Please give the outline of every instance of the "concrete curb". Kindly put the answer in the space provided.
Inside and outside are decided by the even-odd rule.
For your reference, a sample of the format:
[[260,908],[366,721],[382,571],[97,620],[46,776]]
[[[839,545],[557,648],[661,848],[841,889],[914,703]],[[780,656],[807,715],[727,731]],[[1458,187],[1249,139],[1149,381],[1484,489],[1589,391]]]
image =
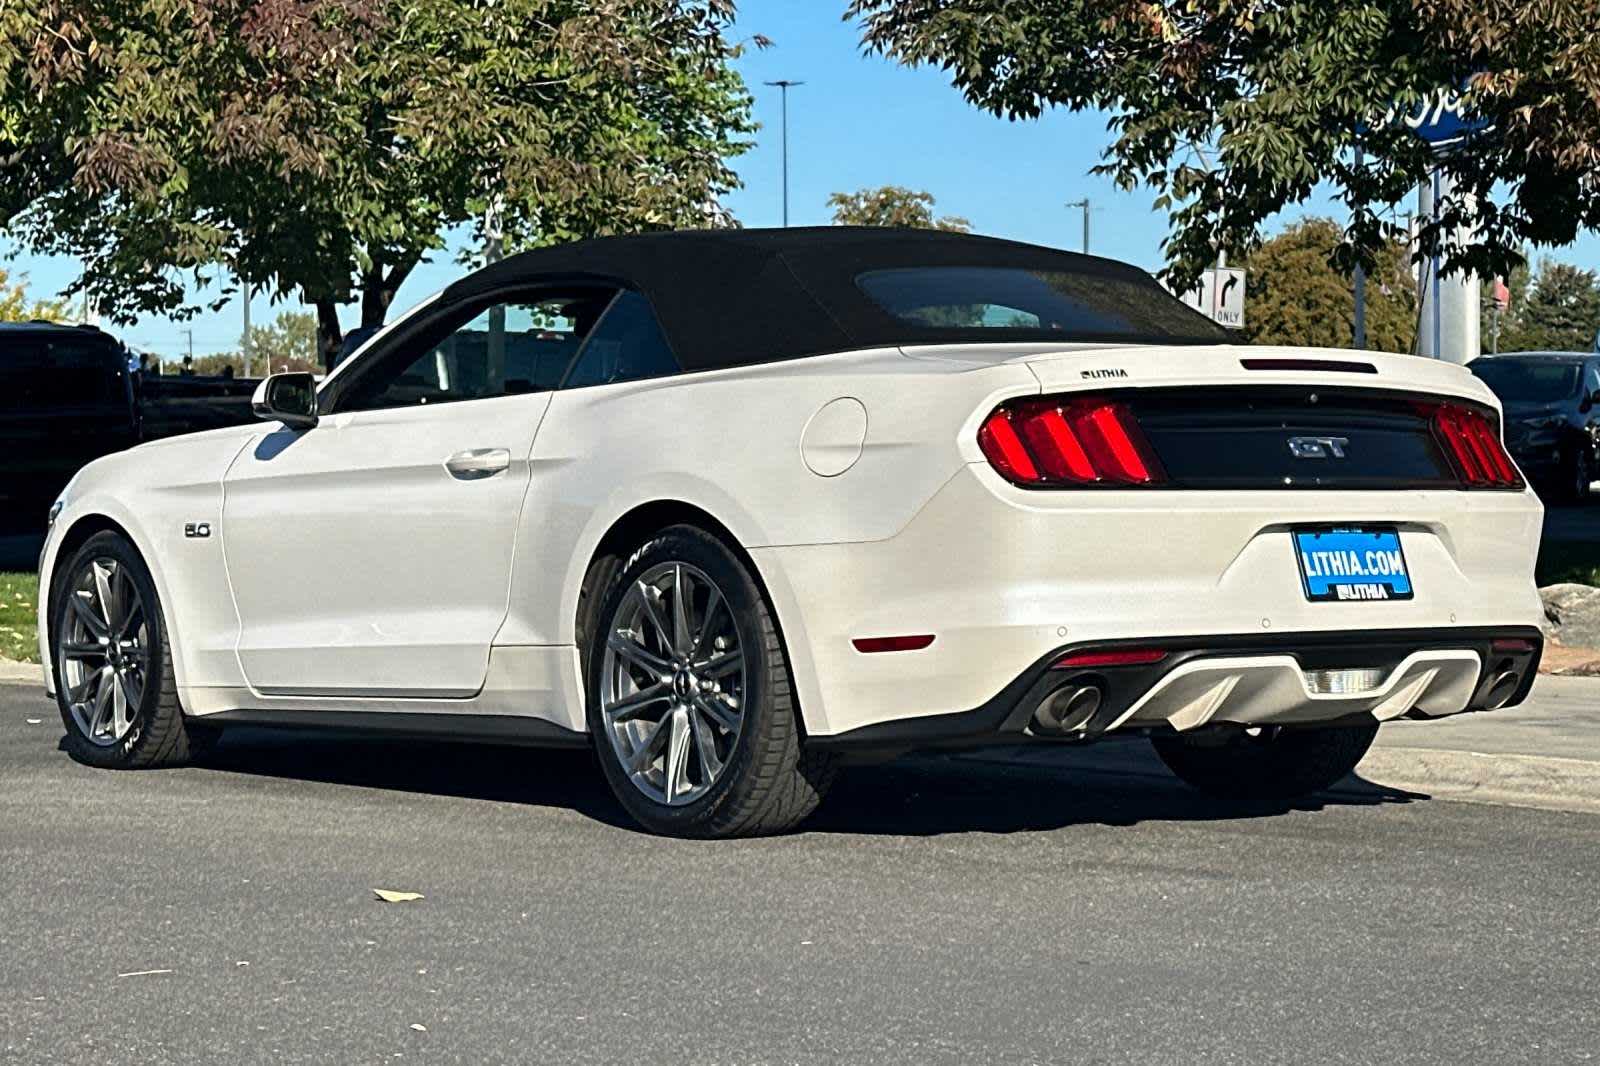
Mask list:
[[1600,762],[1545,756],[1497,754],[1417,748],[1378,747],[1371,750],[1356,771],[1360,777],[1386,787],[1425,794],[1440,799],[1600,814]]
[[0,659],[0,682],[37,682],[42,690],[43,684],[42,666],[36,664],[19,662],[7,659]]

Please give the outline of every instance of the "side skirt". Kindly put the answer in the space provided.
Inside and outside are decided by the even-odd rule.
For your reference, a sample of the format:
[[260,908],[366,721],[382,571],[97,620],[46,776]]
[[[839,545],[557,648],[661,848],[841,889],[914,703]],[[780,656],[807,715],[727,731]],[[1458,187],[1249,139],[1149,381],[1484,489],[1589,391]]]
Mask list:
[[577,749],[590,747],[589,734],[570,730],[543,719],[510,715],[445,714],[420,712],[373,712],[242,709],[216,712],[191,720],[198,723],[213,723],[224,726],[238,725],[300,729],[372,737],[438,740]]

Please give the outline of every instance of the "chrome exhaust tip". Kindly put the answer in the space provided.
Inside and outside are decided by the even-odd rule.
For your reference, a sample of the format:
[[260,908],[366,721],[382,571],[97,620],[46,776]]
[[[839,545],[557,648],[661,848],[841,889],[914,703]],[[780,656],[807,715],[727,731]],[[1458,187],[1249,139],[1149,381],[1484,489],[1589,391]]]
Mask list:
[[1034,730],[1039,733],[1058,734],[1084,730],[1104,699],[1101,689],[1095,684],[1068,684],[1051,692],[1040,702],[1033,715]]
[[1494,710],[1503,707],[1514,695],[1519,687],[1520,677],[1515,671],[1505,670],[1495,677],[1485,692],[1483,707],[1488,710]]

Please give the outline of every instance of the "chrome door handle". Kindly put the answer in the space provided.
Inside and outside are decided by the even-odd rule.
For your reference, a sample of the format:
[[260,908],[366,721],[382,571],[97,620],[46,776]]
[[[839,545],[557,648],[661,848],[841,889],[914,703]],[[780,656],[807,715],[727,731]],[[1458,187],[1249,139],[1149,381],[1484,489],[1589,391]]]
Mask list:
[[444,467],[450,475],[459,480],[475,480],[487,478],[506,471],[510,464],[510,451],[503,448],[468,449],[457,453],[445,460]]

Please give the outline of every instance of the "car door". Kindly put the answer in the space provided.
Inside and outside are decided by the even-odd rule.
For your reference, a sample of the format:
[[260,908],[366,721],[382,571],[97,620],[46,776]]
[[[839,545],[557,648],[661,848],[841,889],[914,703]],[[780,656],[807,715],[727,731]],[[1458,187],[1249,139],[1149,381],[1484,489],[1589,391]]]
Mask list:
[[490,644],[506,615],[512,553],[529,477],[528,462],[536,429],[583,333],[613,294],[593,288],[498,297],[440,309],[373,346],[318,394],[324,414],[310,430],[269,430],[244,451],[226,475],[221,530],[229,577],[240,620],[238,659],[250,686],[264,694],[462,698],[480,690],[486,677]]

